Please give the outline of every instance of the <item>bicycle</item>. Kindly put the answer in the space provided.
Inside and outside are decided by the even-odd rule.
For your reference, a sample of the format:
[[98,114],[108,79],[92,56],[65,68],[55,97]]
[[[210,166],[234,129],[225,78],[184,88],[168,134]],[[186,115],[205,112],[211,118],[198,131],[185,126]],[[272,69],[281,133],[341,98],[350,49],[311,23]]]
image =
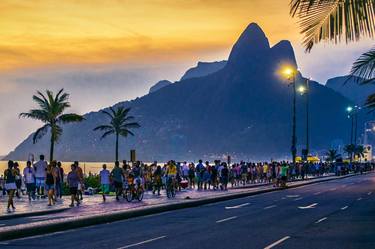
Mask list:
[[167,180],[166,185],[166,189],[167,197],[170,199],[175,197],[176,193],[175,183],[175,179],[173,177],[169,177]]
[[139,180],[140,179],[136,180],[136,184],[132,183],[127,185],[129,186],[125,189],[124,197],[128,202],[132,202],[132,200],[137,199],[138,201],[142,201],[144,196],[144,190]]

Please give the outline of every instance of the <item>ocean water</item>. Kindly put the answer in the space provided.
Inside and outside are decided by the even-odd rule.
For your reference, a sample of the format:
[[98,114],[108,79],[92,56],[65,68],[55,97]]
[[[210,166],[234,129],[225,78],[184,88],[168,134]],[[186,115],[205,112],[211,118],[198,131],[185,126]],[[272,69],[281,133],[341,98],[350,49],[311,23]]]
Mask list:
[[[79,164],[82,168],[85,174],[89,174],[90,172],[94,174],[97,174],[102,169],[102,165],[105,164],[107,165],[107,169],[111,170],[114,166],[114,162],[81,162]],[[64,170],[65,173],[68,173],[70,171],[70,167],[72,163],[73,162],[62,162],[62,166]],[[3,175],[5,170],[7,167],[7,161],[0,161],[0,175]],[[26,162],[24,161],[18,161],[22,173],[23,170],[26,166]]]

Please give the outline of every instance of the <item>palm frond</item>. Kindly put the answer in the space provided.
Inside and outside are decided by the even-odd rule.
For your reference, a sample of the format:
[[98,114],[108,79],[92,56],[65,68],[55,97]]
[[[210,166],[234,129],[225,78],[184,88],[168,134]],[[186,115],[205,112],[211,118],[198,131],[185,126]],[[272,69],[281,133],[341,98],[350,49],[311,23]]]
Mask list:
[[356,78],[359,83],[364,84],[369,83],[373,81],[375,77],[375,48],[374,48],[369,51],[361,55],[356,61],[353,65],[350,73],[352,77],[353,76],[357,76],[357,78]]
[[98,130],[103,131],[114,130],[112,126],[108,125],[99,125],[101,126],[97,126],[97,127],[93,129],[93,131],[97,131]]
[[365,103],[365,107],[371,110],[375,110],[375,93],[372,94],[368,96],[366,101]]
[[101,139],[103,139],[109,135],[116,133],[113,131],[115,130],[111,130],[106,132],[101,136]]
[[324,41],[330,41],[336,43],[340,42],[344,38],[347,43],[351,41],[356,41],[363,37],[374,37],[375,31],[375,0],[291,0],[290,5],[290,13],[293,17],[297,16],[299,18],[299,22],[301,33],[304,34],[303,43],[305,47],[306,51],[310,51],[315,44]]
[[79,122],[83,121],[84,119],[84,117],[80,115],[72,113],[68,114],[64,114],[58,117],[57,122],[60,122],[64,124],[66,123]]
[[37,130],[34,134],[33,137],[33,142],[34,144],[45,135],[48,131],[48,129],[50,126],[51,125],[47,124]]
[[139,128],[141,127],[139,123],[135,122],[131,122],[133,123],[124,123],[121,127],[121,129],[126,129],[135,128]]
[[31,110],[27,113],[20,113],[19,116],[21,118],[28,118],[36,120],[39,120],[43,122],[48,122],[49,118],[49,113],[44,110],[32,109],[34,110]]

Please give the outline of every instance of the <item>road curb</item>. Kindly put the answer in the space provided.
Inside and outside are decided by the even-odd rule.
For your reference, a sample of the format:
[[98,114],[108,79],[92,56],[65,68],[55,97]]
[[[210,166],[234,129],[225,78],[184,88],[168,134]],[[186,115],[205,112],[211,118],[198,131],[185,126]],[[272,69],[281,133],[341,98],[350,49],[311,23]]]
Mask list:
[[[0,230],[0,241],[4,241],[9,240],[27,237],[45,234],[61,231],[108,223],[132,218],[176,210],[201,206],[207,204],[219,202],[256,195],[283,190],[283,188],[271,188],[257,191],[237,193],[195,200],[188,199],[178,203],[166,204],[161,204],[146,208],[140,209],[114,212],[107,214],[96,215],[88,217],[82,217],[74,218],[56,223],[55,224],[55,219],[45,224],[33,225],[27,226],[29,224],[21,225],[25,227],[11,227]],[[351,177],[358,175],[359,174],[352,174],[350,175],[340,176],[335,178],[323,179],[297,184],[287,187],[289,189],[319,183]]]
[[48,210],[37,211],[31,212],[18,213],[6,215],[2,215],[0,216],[0,220],[7,220],[15,218],[30,217],[44,215],[48,214],[52,214],[62,212],[70,209],[68,208],[64,207],[66,208],[59,208]]

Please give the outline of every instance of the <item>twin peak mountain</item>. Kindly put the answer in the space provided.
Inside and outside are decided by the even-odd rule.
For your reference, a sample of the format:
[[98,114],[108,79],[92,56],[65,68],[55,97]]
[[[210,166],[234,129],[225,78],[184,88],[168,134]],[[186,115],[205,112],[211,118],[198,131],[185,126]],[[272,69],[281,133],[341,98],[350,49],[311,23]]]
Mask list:
[[[129,160],[129,149],[136,149],[138,158],[143,161],[190,160],[205,159],[210,160],[220,158],[224,155],[230,155],[237,160],[268,160],[272,158],[284,158],[290,155],[292,88],[276,74],[281,64],[297,65],[293,49],[289,41],[282,41],[271,47],[265,34],[257,24],[253,23],[246,28],[232,48],[228,61],[216,62],[213,70],[208,64],[203,71],[198,67],[192,70],[179,81],[172,84],[164,82],[165,86],[137,99],[116,104],[115,106],[132,107],[132,113],[143,127],[135,131],[136,136],[120,140],[120,157]],[[346,98],[330,89],[315,82],[310,82],[310,127],[311,149],[316,151],[329,148],[332,142],[347,141],[348,122],[345,114],[342,110],[350,103]],[[59,160],[112,161],[114,156],[114,139],[108,138],[100,141],[100,135],[92,129],[100,124],[109,122],[100,112],[92,112],[85,115],[86,120],[81,123],[65,125],[64,133],[56,147],[56,156]],[[48,154],[48,136],[34,146],[31,135],[6,157],[10,159],[25,159],[29,153],[40,154]],[[299,151],[304,147],[305,121],[304,96],[297,96],[297,142]],[[296,82],[302,81],[301,75]]]

